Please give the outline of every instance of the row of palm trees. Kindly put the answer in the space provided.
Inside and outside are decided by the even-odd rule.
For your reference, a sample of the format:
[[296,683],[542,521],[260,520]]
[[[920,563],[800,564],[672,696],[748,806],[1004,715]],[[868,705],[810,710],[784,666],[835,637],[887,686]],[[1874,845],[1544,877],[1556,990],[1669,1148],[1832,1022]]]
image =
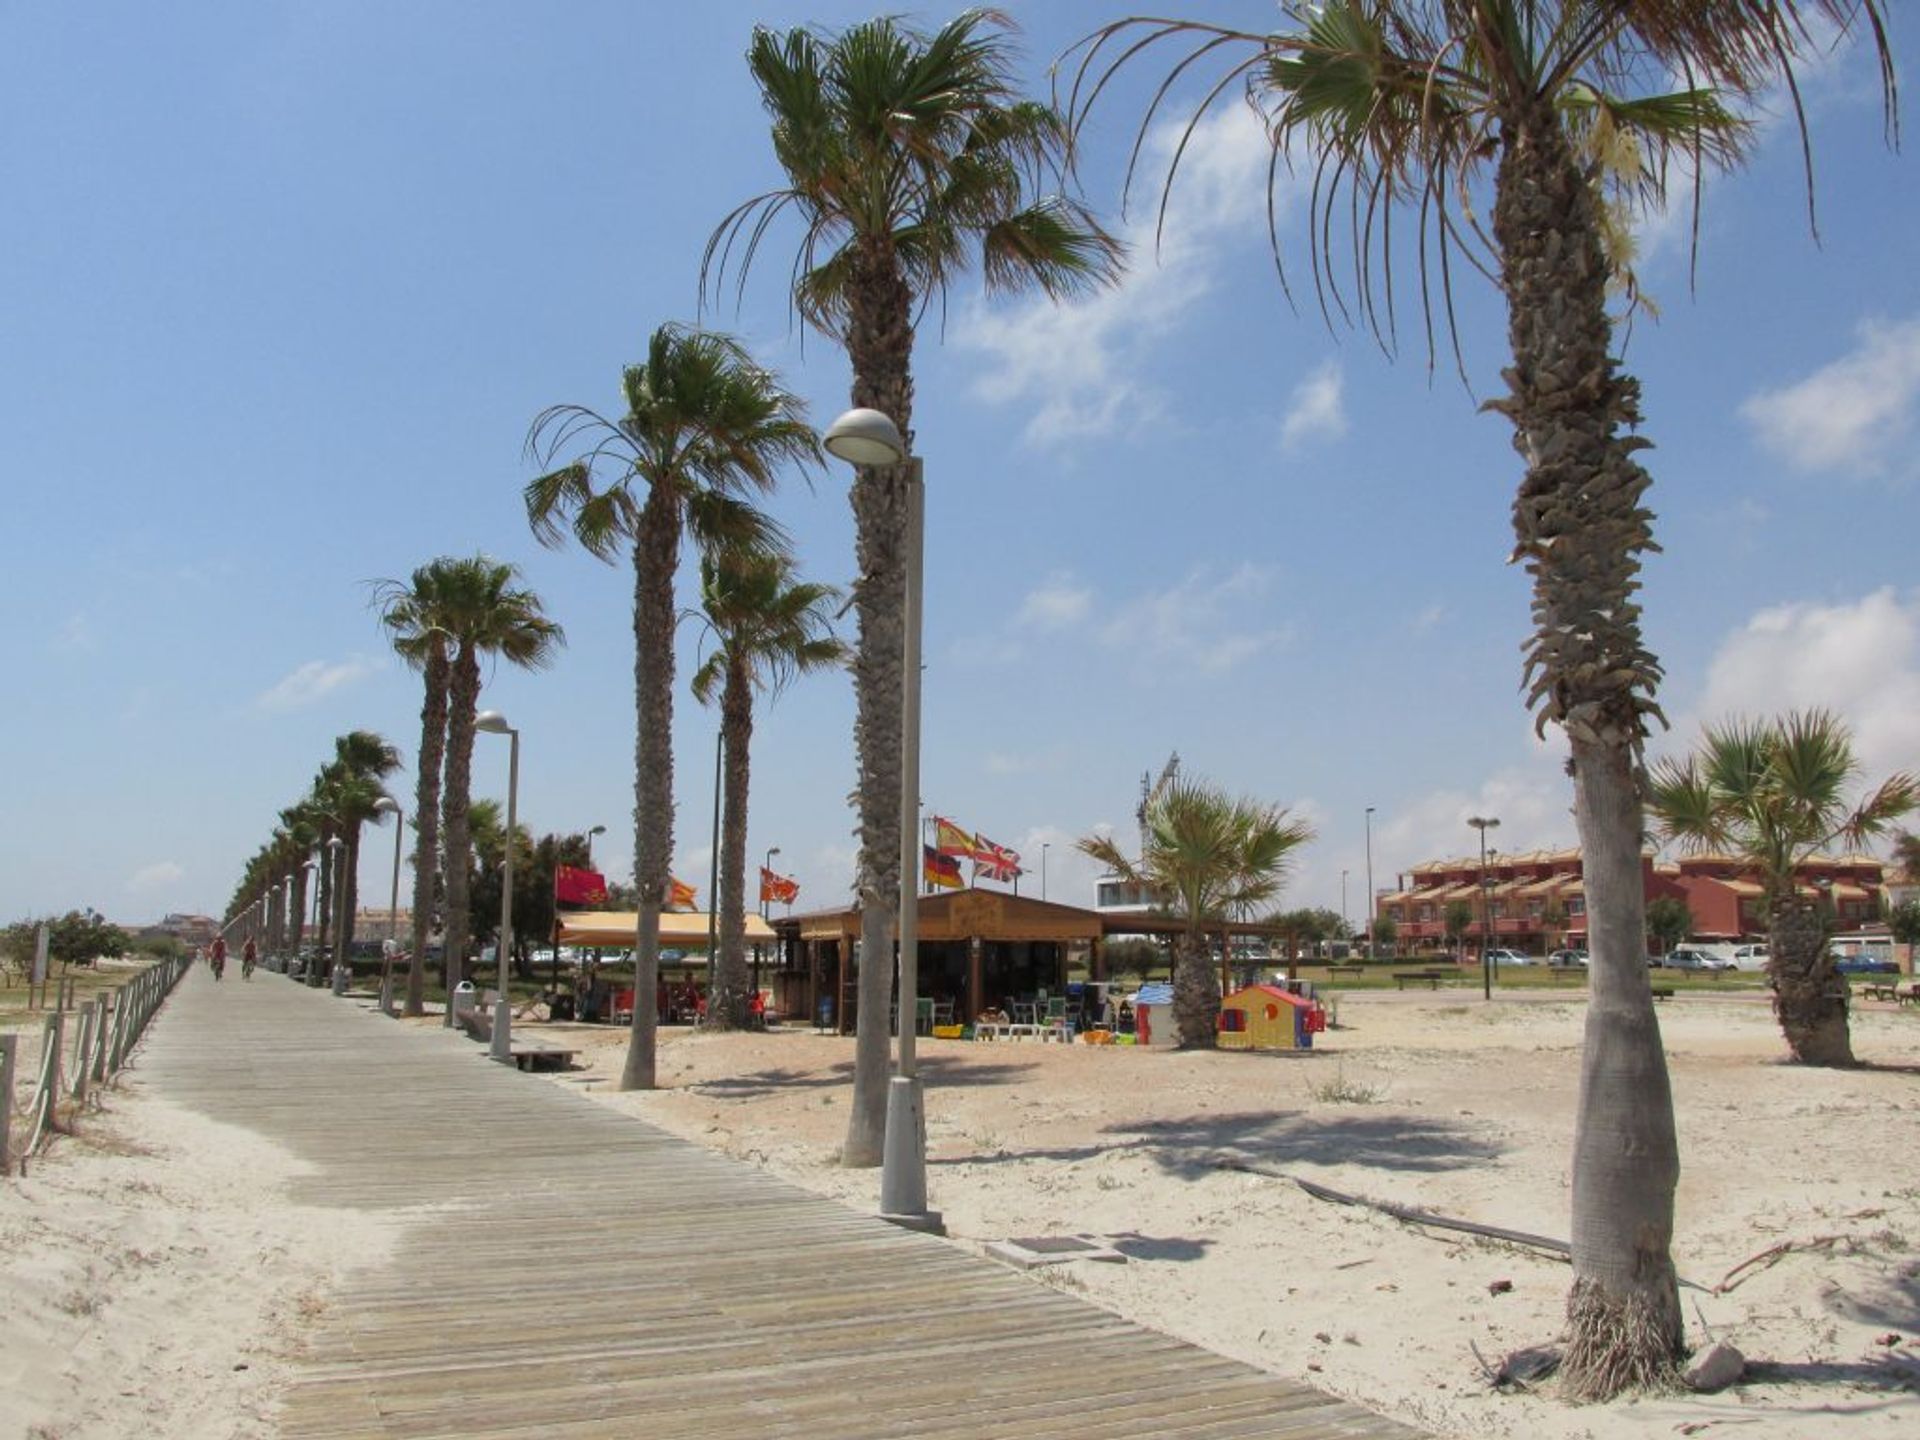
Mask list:
[[[1877,0],[1618,0],[1327,0],[1286,9],[1282,28],[1260,35],[1194,21],[1126,20],[1088,37],[1064,111],[1018,92],[1008,21],[973,11],[928,34],[886,18],[840,31],[756,29],[748,52],[783,181],[722,220],[702,257],[702,295],[743,283],[774,223],[800,222],[790,293],[797,313],[848,353],[853,404],[883,411],[911,438],[915,326],[966,268],[978,265],[989,291],[1033,286],[1062,297],[1112,282],[1121,248],[1084,206],[1054,190],[1077,128],[1118,71],[1169,38],[1196,41],[1155,94],[1140,140],[1170,85],[1199,60],[1226,57],[1231,66],[1206,95],[1243,94],[1263,113],[1276,156],[1316,167],[1311,265],[1323,306],[1395,345],[1395,270],[1413,264],[1429,342],[1451,323],[1454,275],[1477,266],[1506,298],[1512,359],[1498,400],[1526,469],[1513,507],[1514,552],[1534,580],[1534,628],[1525,659],[1529,708],[1568,735],[1594,957],[1572,1178],[1574,1270],[1565,1374],[1573,1392],[1598,1396],[1671,1378],[1683,1339],[1671,1242],[1678,1159],[1667,1071],[1644,965],[1640,851],[1648,790],[1642,759],[1662,671],[1640,633],[1639,556],[1654,548],[1637,381],[1620,367],[1612,294],[1636,297],[1618,207],[1664,196],[1673,157],[1695,171],[1740,160],[1761,94],[1816,51],[1816,20],[1870,31],[1891,111],[1891,45]],[[651,987],[671,840],[672,581],[684,537],[775,536],[742,500],[818,454],[798,403],[732,340],[664,325],[626,378],[619,417],[563,406],[536,421],[529,447],[545,472],[526,489],[528,517],[545,540],[571,534],[602,559],[629,548],[635,568],[638,983]],[[891,955],[896,921],[907,480],[904,466],[862,467],[852,487],[858,573],[854,588],[862,955]],[[890,966],[862,965],[854,1093],[842,1159],[877,1164],[882,1138]],[[652,1007],[638,1005],[622,1085],[654,1083]],[[1403,205],[1414,215],[1414,242],[1394,249],[1390,213]],[[449,722],[448,784],[454,781],[459,715]],[[1351,270],[1331,250],[1343,233],[1353,246]]]

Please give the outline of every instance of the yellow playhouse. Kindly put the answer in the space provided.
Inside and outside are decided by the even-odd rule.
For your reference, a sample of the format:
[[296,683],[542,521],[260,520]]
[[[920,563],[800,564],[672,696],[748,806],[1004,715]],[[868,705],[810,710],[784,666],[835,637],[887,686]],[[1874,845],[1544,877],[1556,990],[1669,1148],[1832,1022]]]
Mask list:
[[1326,1011],[1313,1000],[1275,986],[1255,984],[1225,997],[1217,1021],[1217,1043],[1220,1049],[1272,1050],[1299,1050],[1312,1048],[1313,1035],[1325,1029]]

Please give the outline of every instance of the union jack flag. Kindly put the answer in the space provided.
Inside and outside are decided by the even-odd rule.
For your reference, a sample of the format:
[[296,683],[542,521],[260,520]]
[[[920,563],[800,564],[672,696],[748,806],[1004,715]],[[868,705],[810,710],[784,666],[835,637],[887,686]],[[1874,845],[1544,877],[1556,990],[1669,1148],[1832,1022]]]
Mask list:
[[976,847],[971,857],[974,863],[974,879],[984,878],[1009,883],[1023,873],[1019,864],[1020,856],[1009,848],[991,841],[983,835],[976,837]]

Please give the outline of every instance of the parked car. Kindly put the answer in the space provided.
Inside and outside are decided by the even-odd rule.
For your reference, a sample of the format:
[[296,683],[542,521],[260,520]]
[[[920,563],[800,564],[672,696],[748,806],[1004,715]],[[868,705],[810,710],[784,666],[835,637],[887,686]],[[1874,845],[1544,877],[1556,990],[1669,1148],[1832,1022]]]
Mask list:
[[1767,944],[1747,944],[1735,947],[1733,954],[1734,967],[1741,970],[1762,970],[1766,968],[1769,960],[1769,950]]
[[1699,952],[1690,950],[1678,949],[1656,960],[1657,965],[1663,968],[1693,972],[1704,972],[1711,968]]
[[1491,949],[1485,953],[1487,958],[1494,965],[1530,966],[1537,963],[1534,957],[1509,949]]
[[1589,964],[1589,957],[1587,952],[1581,950],[1561,949],[1553,952],[1548,956],[1547,963],[1551,968],[1587,968]]
[[1897,963],[1890,959],[1882,959],[1865,952],[1841,957],[1835,963],[1835,970],[1844,974],[1875,974],[1900,973]]
[[1674,948],[1668,963],[1675,968],[1714,971],[1730,971],[1737,968],[1734,961],[1699,947],[1682,945]]

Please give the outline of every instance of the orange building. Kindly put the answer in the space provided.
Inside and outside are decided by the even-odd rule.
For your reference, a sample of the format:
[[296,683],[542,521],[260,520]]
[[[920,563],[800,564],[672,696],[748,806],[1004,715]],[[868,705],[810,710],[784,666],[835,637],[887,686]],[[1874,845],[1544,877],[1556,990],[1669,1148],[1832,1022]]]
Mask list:
[[[1445,913],[1451,902],[1466,901],[1473,916],[1463,939],[1472,950],[1480,948],[1484,929],[1491,929],[1487,944],[1537,955],[1559,947],[1584,948],[1587,929],[1582,859],[1578,849],[1488,854],[1483,902],[1481,863],[1476,855],[1424,862],[1402,878],[1402,888],[1378,897],[1375,914],[1395,921],[1398,944],[1407,949],[1431,949],[1446,945]],[[1648,901],[1664,895],[1682,899],[1694,917],[1693,939],[1729,942],[1766,935],[1763,886],[1737,860],[1721,855],[1688,856],[1673,862],[1657,862],[1651,853],[1642,856],[1643,882]],[[1803,894],[1827,896],[1841,929],[1858,929],[1878,919],[1884,885],[1884,863],[1868,855],[1815,856],[1800,867],[1799,878]]]

